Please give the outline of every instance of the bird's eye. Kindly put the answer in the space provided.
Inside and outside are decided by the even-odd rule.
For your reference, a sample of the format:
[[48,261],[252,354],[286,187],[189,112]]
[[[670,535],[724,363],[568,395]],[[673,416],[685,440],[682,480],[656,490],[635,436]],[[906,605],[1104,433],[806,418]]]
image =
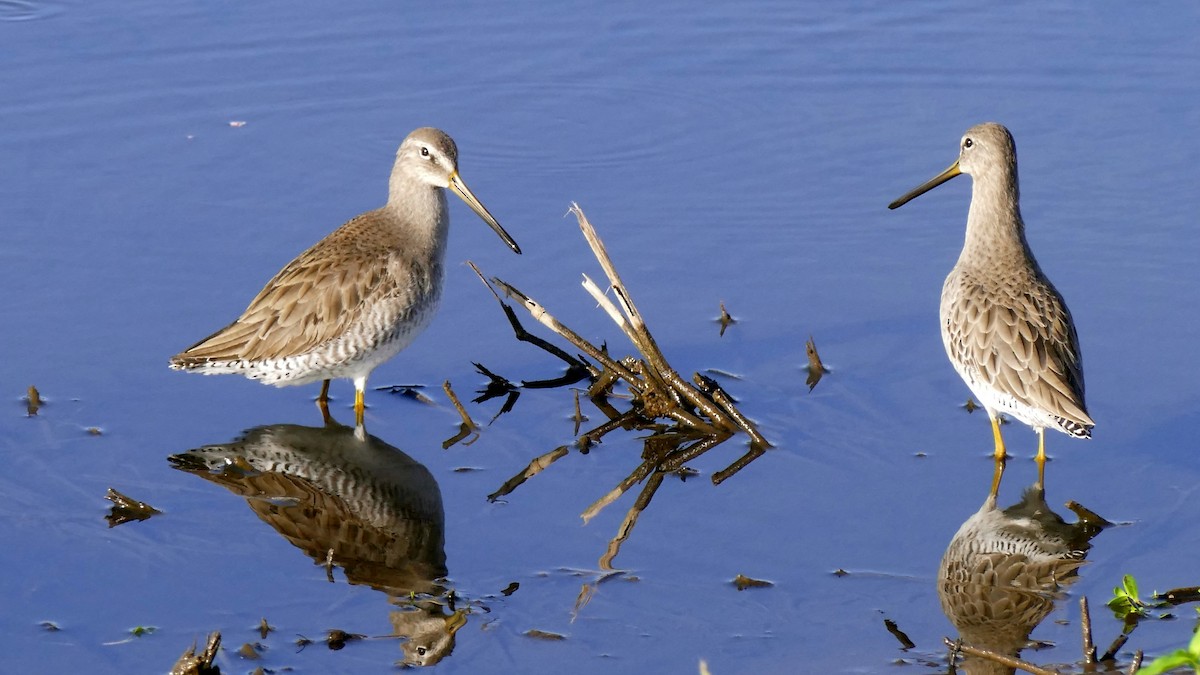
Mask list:
[[963,145],[964,148],[971,148],[974,144],[972,138],[968,138],[964,140]]
[[427,649],[426,648],[422,646],[417,649],[418,655],[423,656],[427,653]]
[[424,157],[428,157],[430,156],[430,152],[428,148],[426,147],[422,147],[421,150],[421,155]]

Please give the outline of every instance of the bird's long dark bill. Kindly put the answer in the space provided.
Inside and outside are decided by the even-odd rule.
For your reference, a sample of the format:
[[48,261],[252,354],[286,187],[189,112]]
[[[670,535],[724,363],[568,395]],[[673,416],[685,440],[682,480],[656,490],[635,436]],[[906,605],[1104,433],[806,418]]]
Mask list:
[[901,206],[915,198],[961,174],[958,161],[955,161],[951,166],[941,173],[925,183],[917,187],[894,201],[888,205],[888,209],[895,209]]
[[501,227],[497,221],[474,195],[462,180],[456,171],[451,175],[449,187],[464,201],[494,230],[515,253],[520,254],[521,249],[512,237]]

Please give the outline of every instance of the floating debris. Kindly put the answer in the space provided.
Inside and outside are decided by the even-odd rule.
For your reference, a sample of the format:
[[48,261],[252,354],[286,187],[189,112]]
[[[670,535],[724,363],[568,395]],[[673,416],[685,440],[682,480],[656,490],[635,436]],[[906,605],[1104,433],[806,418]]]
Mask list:
[[885,627],[900,643],[904,650],[914,649],[916,646],[907,635],[906,633],[899,629],[897,624],[893,620],[884,618],[884,623]]
[[241,128],[245,126],[247,122],[243,120],[232,120],[228,122],[229,126],[233,128]]
[[716,321],[720,326],[719,337],[723,337],[724,334],[728,326],[735,324],[738,321],[729,314],[722,300],[720,303],[720,315]]
[[273,626],[269,625],[265,617],[263,617],[260,622],[258,629],[261,639],[266,639],[269,633],[275,630]]
[[699,475],[699,471],[690,467],[684,466],[672,472],[684,482],[688,479]]
[[506,597],[510,596],[518,590],[520,586],[519,582],[511,582],[506,588],[501,591],[501,594]]
[[962,407],[969,413],[972,413],[981,407],[971,398],[969,396],[965,403]]
[[829,372],[822,362],[820,358],[812,336],[811,335],[806,344],[806,351],[809,364],[806,369],[808,374],[806,380],[810,392],[814,389],[825,373]]
[[552,641],[561,641],[566,640],[566,636],[558,633],[551,632],[534,629],[530,629],[525,631],[524,635],[531,638]]
[[264,649],[264,647],[258,644],[244,643],[237,651],[238,656],[247,660],[257,660],[261,658],[261,653]]
[[199,654],[195,653],[196,647],[195,642],[186,650],[170,671],[170,675],[220,675],[220,669],[212,664],[220,647],[221,634],[218,630],[209,634],[204,650]]
[[110,528],[132,521],[143,521],[162,512],[144,502],[138,501],[118,492],[110,487],[107,492],[105,498],[114,503],[109,514],[105,518]]
[[39,391],[35,386],[31,385],[27,389],[27,394],[25,399],[27,404],[27,416],[37,416],[40,408],[43,404]]
[[1154,597],[1162,600],[1171,605],[1176,605],[1193,602],[1200,602],[1200,587],[1185,587],[1170,590],[1160,594],[1155,594]]
[[426,385],[387,385],[374,388],[377,391],[381,391],[397,395],[428,405],[436,405],[435,401],[421,391]]
[[99,427],[92,426],[94,427],[89,427],[85,429],[86,433],[93,436],[99,436],[103,434],[103,430]]
[[732,580],[732,584],[736,587],[738,591],[743,591],[752,588],[759,588],[774,587],[773,583],[769,581],[755,579],[739,574]]
[[339,629],[333,629],[328,632],[326,639],[326,644],[330,650],[341,650],[347,643],[366,639],[367,635],[350,633]]
[[61,628],[56,622],[47,620],[39,623],[39,625],[44,631],[51,632],[59,632]]

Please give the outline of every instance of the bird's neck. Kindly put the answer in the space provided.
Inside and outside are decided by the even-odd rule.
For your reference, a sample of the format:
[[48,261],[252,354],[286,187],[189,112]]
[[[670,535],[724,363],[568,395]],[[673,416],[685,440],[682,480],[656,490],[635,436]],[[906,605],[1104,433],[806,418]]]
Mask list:
[[422,181],[407,179],[402,176],[393,175],[389,185],[389,200],[382,209],[397,230],[397,236],[403,238],[405,249],[429,259],[439,258],[446,245],[448,230],[448,211],[445,190],[430,185]]
[[1019,207],[1019,188],[1014,166],[1012,170],[973,178],[972,197],[968,216],[965,241],[961,259],[984,261],[1022,256],[1031,256],[1025,237],[1024,226]]

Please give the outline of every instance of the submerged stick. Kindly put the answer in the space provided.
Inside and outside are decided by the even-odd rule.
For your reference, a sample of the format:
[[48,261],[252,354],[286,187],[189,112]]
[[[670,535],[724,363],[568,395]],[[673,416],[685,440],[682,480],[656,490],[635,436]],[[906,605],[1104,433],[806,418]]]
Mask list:
[[608,493],[589,506],[581,515],[585,525],[603,509],[624,494],[635,484],[641,481],[654,470],[656,464],[655,460],[648,460],[641,463],[635,470]]
[[672,453],[661,465],[661,470],[665,472],[674,472],[682,468],[685,463],[694,459],[729,438],[729,434],[703,437],[690,446]]
[[718,485],[734,475],[750,463],[765,453],[765,448],[754,443],[751,443],[750,450],[728,467],[712,475],[712,481],[714,485]]
[[945,636],[943,639],[945,644],[958,652],[995,662],[1009,668],[1019,669],[1035,675],[1059,675],[1056,671],[1048,670],[1026,661],[997,653],[990,650],[982,649],[965,644],[960,640],[956,642]]
[[661,484],[665,474],[658,472],[652,474],[634,504],[627,513],[625,518],[618,529],[618,532],[610,542],[605,552],[599,560],[599,569],[609,571],[614,570],[612,562],[619,553],[621,545],[629,536],[641,513],[648,505]]
[[536,475],[569,452],[568,446],[559,446],[559,447],[532,460],[525,469],[508,480],[498,490],[487,497],[489,502],[494,502],[499,498],[510,493],[530,478]]
[[[450,380],[447,379],[443,384],[444,391],[460,415],[462,422],[458,434],[444,441],[442,445],[443,449],[447,449],[466,438],[473,433],[477,435],[478,426],[471,418],[453,391],[451,385]],[[465,447],[471,445],[475,439],[473,439],[464,443]]]

